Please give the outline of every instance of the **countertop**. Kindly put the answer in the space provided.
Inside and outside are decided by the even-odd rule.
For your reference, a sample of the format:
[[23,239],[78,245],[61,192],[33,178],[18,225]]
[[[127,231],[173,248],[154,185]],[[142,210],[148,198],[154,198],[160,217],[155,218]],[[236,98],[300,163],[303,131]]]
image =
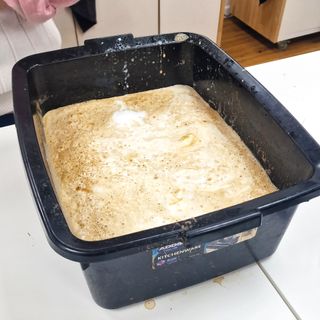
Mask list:
[[[320,299],[320,216],[319,211],[320,197],[300,205],[276,253],[269,258],[212,280],[169,294],[154,299],[155,307],[149,310],[143,302],[117,310],[105,310],[96,305],[91,297],[79,265],[61,257],[50,248],[44,235],[23,167],[14,126],[0,128],[0,257],[0,319],[6,320],[69,319],[118,319],[182,319],[186,320],[196,318],[209,319],[303,319],[307,320],[320,319],[319,305]],[[319,143],[320,141],[320,101],[319,97],[320,51],[247,68],[267,89],[271,91],[300,122]]]

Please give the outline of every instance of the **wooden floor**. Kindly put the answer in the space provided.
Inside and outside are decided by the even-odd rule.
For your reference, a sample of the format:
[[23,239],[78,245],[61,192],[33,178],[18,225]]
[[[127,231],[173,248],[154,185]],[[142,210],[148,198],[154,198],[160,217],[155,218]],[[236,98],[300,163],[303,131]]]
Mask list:
[[229,18],[225,18],[223,27],[221,47],[232,57],[244,67],[289,57],[313,51],[320,50],[320,33],[317,33],[290,40],[288,47],[284,50],[278,49],[278,47],[267,40],[234,17]]

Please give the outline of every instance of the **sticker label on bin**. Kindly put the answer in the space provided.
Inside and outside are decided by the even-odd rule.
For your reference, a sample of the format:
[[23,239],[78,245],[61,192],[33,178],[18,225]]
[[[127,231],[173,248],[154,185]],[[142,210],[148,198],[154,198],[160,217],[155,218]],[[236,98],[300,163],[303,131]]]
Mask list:
[[158,248],[152,249],[152,268],[155,269],[163,266],[172,264],[190,257],[202,254],[202,246],[201,244],[189,247],[187,247],[181,242],[177,242],[172,244],[171,244]]
[[152,268],[156,269],[160,267],[167,266],[171,265],[183,260],[200,255],[207,254],[244,241],[248,240],[254,237],[257,232],[257,228],[256,228],[216,240],[204,243],[200,243],[196,245],[188,247],[182,242],[178,242],[174,243],[161,247],[152,249]]
[[257,230],[257,228],[255,228],[250,230],[233,235],[220,239],[214,241],[208,242],[204,244],[204,254],[207,254],[224,248],[253,238],[256,234]]

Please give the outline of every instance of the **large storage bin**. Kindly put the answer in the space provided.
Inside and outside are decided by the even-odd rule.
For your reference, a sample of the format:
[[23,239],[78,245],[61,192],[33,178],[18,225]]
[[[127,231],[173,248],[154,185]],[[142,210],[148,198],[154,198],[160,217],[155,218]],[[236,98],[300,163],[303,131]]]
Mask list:
[[[196,34],[185,33],[139,38],[127,35],[86,41],[84,46],[29,56],[18,62],[13,69],[13,87],[15,120],[23,159],[33,193],[49,243],[62,256],[80,263],[94,299],[101,307],[116,308],[179,289],[225,273],[271,255],[276,249],[293,215],[297,204],[316,196],[320,193],[319,173],[320,153],[319,146],[292,116],[262,85],[225,53],[209,40]],[[103,241],[87,242],[74,237],[69,230],[55,195],[46,166],[45,156],[41,155],[41,118],[46,112],[59,106],[96,98],[104,98],[168,86],[176,84],[191,85],[235,129],[263,166],[280,191],[212,213],[208,213],[197,218]]]

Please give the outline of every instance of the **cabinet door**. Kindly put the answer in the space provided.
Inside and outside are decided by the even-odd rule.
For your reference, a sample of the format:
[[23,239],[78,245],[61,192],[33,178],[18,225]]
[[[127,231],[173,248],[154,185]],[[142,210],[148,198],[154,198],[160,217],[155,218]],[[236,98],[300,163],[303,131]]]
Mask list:
[[232,0],[231,5],[231,11],[233,15],[264,36],[268,39],[273,42],[278,42],[278,35],[285,5],[286,0],[268,0],[264,3],[260,5],[259,0]]
[[96,0],[97,24],[84,33],[81,30],[77,25],[77,35],[80,46],[87,39],[128,33],[132,33],[135,37],[140,36],[152,35],[158,33],[158,0]]
[[74,23],[71,11],[69,8],[65,8],[67,9],[63,9],[57,10],[57,13],[54,18],[54,21],[58,28],[60,32],[62,40],[62,48],[78,46],[76,32]]
[[[219,42],[218,31],[219,24],[223,19],[224,5],[224,1],[218,0],[160,0],[160,33],[183,32],[191,32],[200,34],[208,37],[215,42]],[[223,10],[219,11],[222,5]],[[223,15],[219,15],[221,11]]]
[[306,1],[296,0],[287,0],[286,5],[281,24],[278,40],[279,41],[297,37],[308,34],[320,31],[320,0],[310,0]]

